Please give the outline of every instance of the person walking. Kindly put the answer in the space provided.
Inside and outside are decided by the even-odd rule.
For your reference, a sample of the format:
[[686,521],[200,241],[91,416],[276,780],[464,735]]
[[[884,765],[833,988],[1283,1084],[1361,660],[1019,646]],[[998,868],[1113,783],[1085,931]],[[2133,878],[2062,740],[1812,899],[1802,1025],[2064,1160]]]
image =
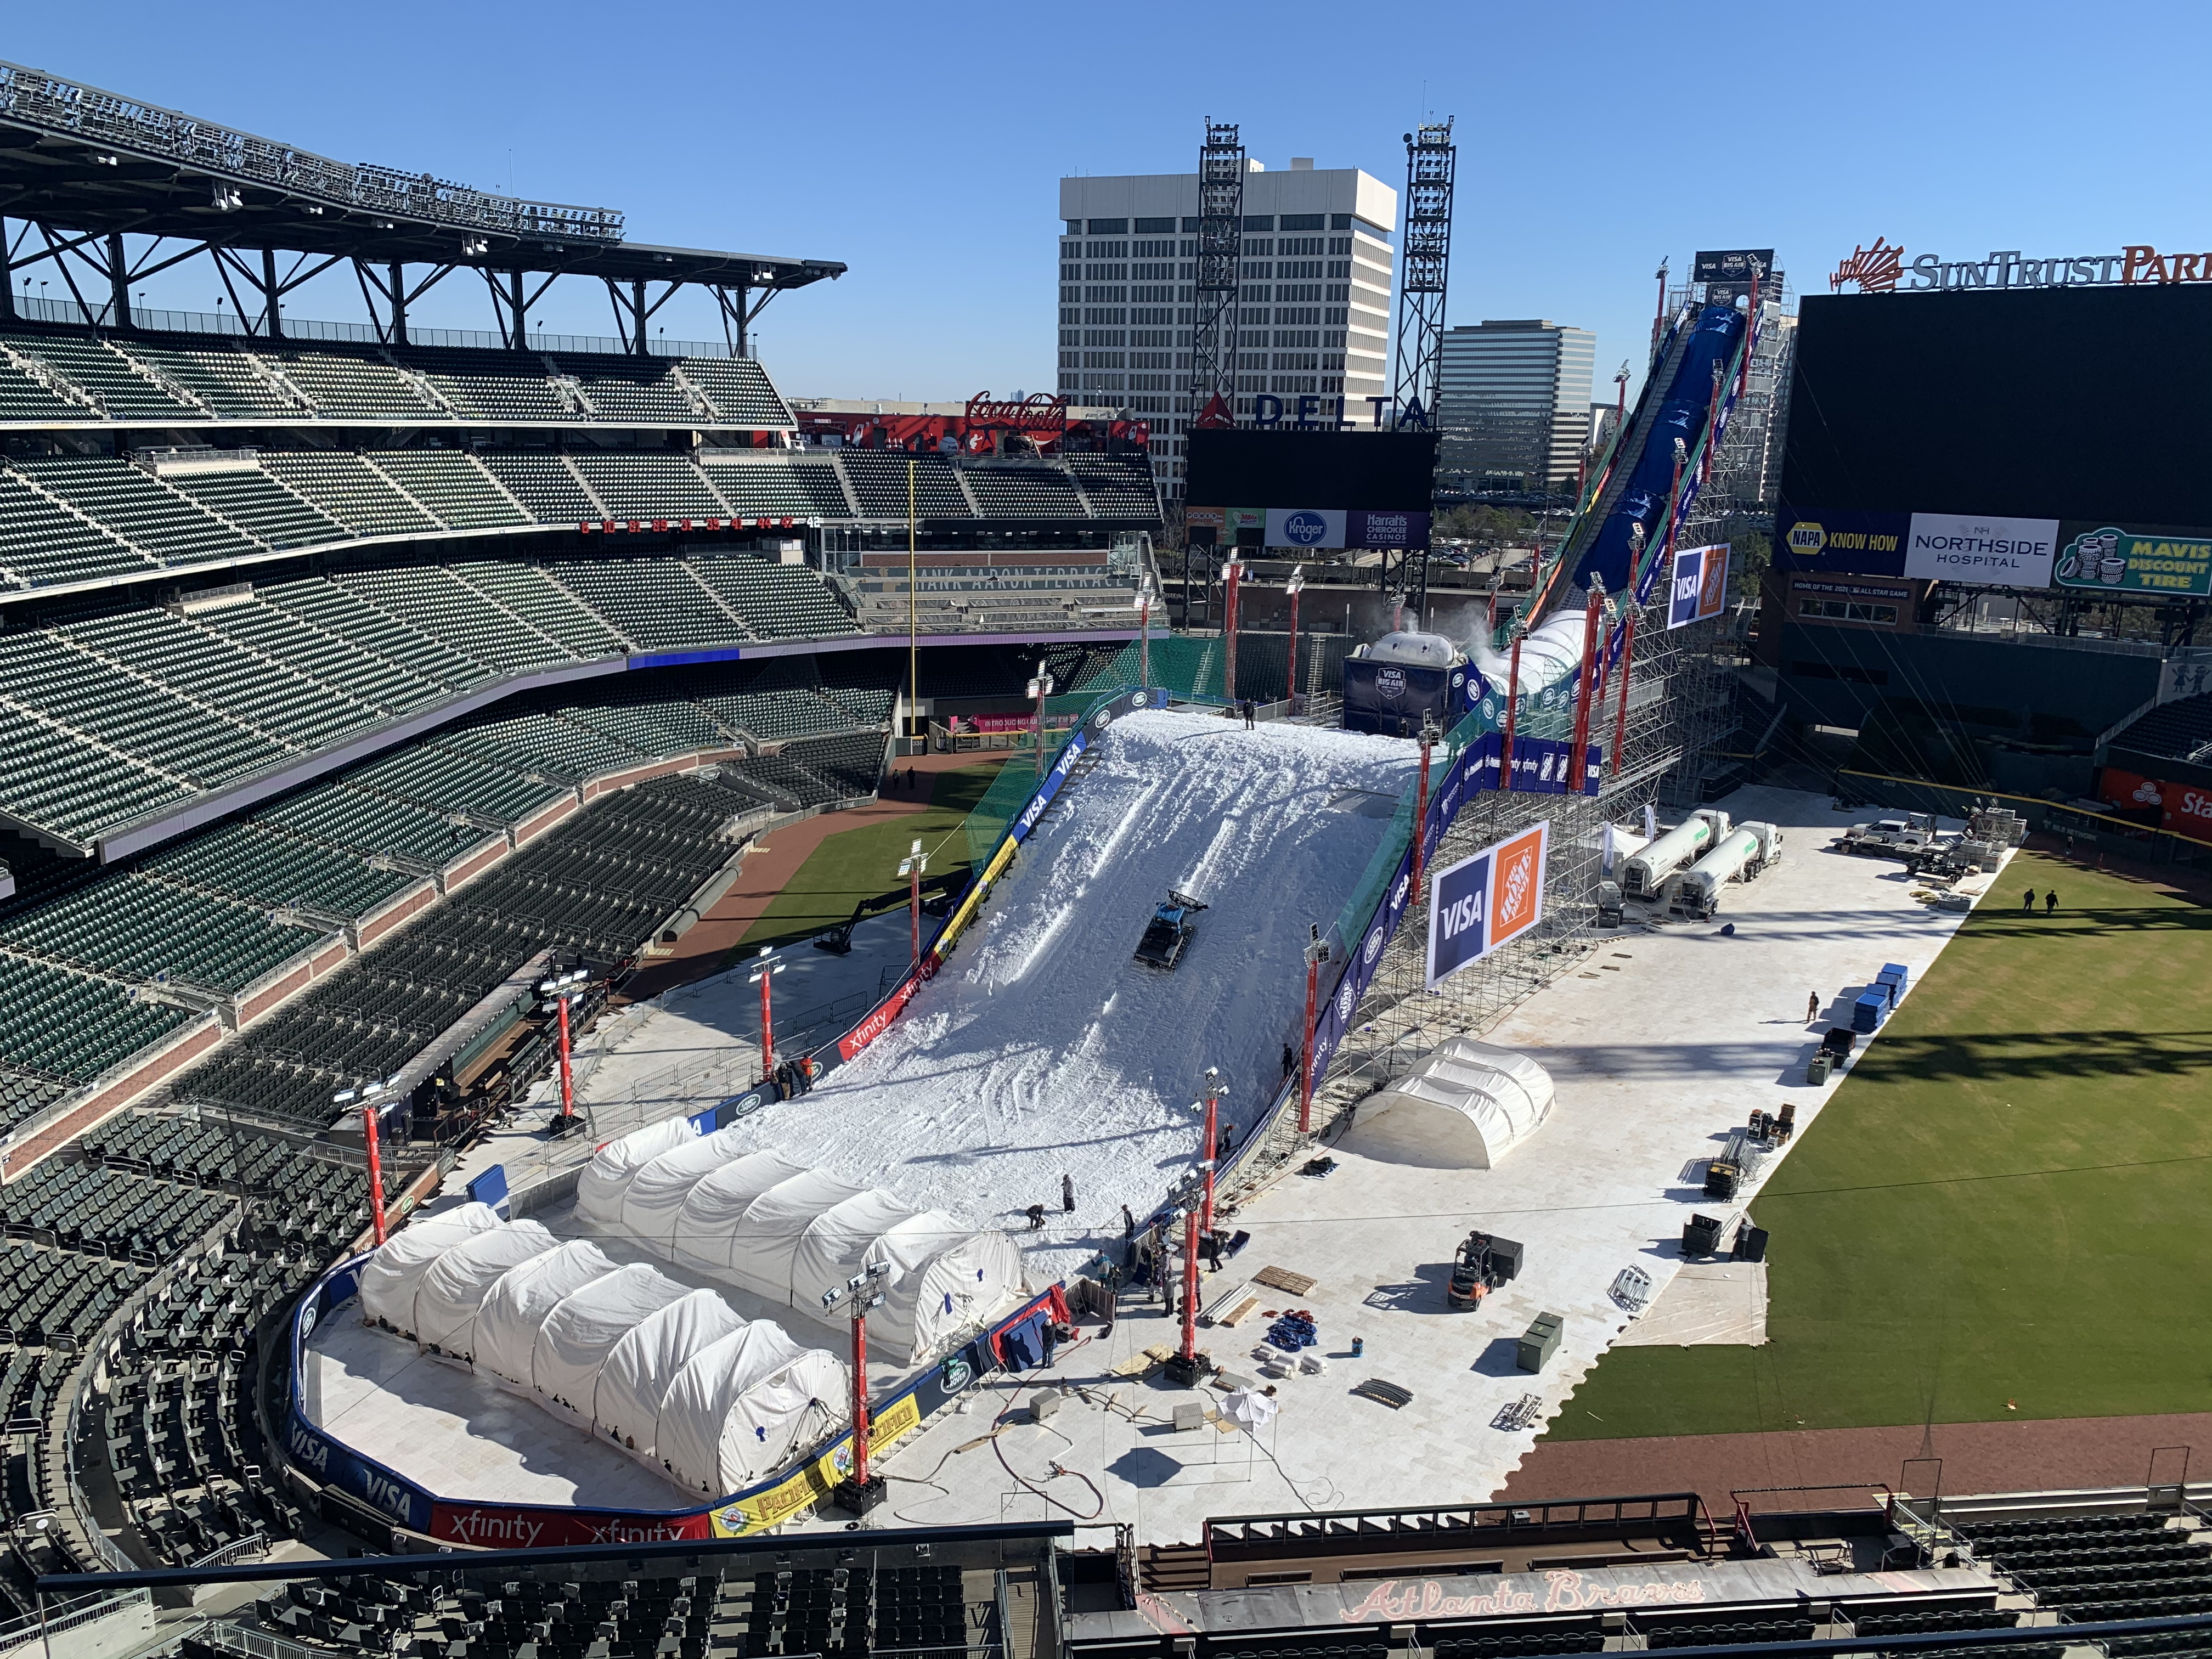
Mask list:
[[1806,1014],[1806,1022],[1809,1024],[1817,1021],[1820,1012],[1820,1000],[1817,993],[1808,994],[1808,1006]]
[[1218,1232],[1209,1231],[1202,1236],[1200,1249],[1209,1270],[1217,1273],[1220,1271],[1221,1239]]
[[2054,888],[2045,893],[2045,915],[2054,915],[2058,904],[2058,896]]
[[1076,1207],[1073,1185],[1071,1174],[1063,1173],[1061,1187],[1061,1203],[1063,1213],[1073,1214]]
[[1249,697],[1242,700],[1242,709],[1245,727],[1249,731],[1255,728],[1255,701]]
[[2023,898],[2023,914],[2033,915],[2036,894],[2032,886],[2025,891]]
[[1125,1225],[1125,1240],[1133,1238],[1135,1231],[1135,1219],[1130,1207],[1125,1203],[1121,1207]]
[[1292,1046],[1287,1042],[1284,1042],[1281,1050],[1282,1079],[1286,1081],[1291,1078],[1297,1066],[1297,1056]]

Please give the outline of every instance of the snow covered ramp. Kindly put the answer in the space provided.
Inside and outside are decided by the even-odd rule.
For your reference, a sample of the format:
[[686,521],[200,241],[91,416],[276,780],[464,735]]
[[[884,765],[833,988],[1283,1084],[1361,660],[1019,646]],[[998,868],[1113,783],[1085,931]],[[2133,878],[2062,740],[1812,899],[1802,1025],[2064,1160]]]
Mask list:
[[[1222,1069],[1224,1120],[1248,1130],[1281,1085],[1283,1047],[1298,1043],[1308,923],[1330,926],[1362,874],[1418,762],[1415,745],[1395,739],[1277,724],[1251,731],[1218,716],[1148,711],[1108,727],[1087,775],[1063,793],[943,969],[884,1036],[804,1097],[770,1106],[726,1130],[812,1167],[830,1169],[977,1227],[1022,1226],[1029,1205],[1046,1206],[1048,1228],[1016,1236],[1028,1248],[1031,1283],[1056,1279],[1122,1232],[1121,1206],[1147,1215],[1194,1156],[1200,1126],[1188,1109],[1208,1065]],[[1174,970],[1163,973],[1133,960],[1146,923],[1171,888],[1204,901],[1194,939]],[[1073,1180],[1075,1214],[1061,1214],[1062,1175]]]

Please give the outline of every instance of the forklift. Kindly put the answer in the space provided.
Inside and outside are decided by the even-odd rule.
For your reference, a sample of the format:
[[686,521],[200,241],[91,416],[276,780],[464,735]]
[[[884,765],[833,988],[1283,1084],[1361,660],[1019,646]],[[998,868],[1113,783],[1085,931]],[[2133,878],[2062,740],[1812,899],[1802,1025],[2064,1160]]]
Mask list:
[[1522,1266],[1523,1244],[1478,1231],[1471,1231],[1458,1252],[1448,1285],[1448,1304],[1455,1309],[1473,1310],[1479,1307],[1483,1297],[1518,1275]]

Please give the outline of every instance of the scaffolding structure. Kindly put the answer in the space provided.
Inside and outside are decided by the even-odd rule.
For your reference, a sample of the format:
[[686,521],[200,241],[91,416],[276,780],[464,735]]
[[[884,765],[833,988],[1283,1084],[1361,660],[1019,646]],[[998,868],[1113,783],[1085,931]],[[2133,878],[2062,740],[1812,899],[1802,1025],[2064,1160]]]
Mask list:
[[1199,162],[1200,223],[1194,276],[1195,307],[1192,341],[1189,406],[1193,424],[1203,419],[1216,397],[1233,410],[1237,342],[1237,307],[1240,281],[1243,191],[1247,158],[1237,125],[1207,121]]

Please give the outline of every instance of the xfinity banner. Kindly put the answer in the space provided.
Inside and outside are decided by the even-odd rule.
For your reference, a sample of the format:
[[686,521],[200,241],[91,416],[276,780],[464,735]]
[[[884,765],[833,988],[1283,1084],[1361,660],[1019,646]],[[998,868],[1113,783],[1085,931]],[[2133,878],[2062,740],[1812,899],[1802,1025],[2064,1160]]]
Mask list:
[[1678,548],[1674,555],[1667,624],[1668,630],[1720,616],[1725,608],[1731,548],[1727,543],[1690,548]]
[[1916,513],[1911,518],[1903,574],[1908,578],[1934,580],[1969,585],[2037,588],[2050,586],[2059,527],[2057,520]]
[[1455,972],[1531,930],[1541,915],[1548,838],[1547,820],[1431,876],[1427,949],[1427,985],[1431,988]]

